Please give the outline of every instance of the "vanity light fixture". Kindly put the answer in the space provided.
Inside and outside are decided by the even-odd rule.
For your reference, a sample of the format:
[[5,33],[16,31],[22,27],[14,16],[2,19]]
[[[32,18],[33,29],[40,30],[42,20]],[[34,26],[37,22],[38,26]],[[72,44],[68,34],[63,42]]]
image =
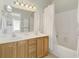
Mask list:
[[24,7],[24,5],[23,1],[22,1],[20,6]]
[[18,0],[14,2],[16,6],[18,5],[20,7],[27,8],[25,9],[36,11],[36,7],[28,3],[27,4],[22,1],[23,2],[19,2],[19,0]]
[[19,0],[15,1],[14,0],[14,4],[18,5],[21,4],[17,1]]

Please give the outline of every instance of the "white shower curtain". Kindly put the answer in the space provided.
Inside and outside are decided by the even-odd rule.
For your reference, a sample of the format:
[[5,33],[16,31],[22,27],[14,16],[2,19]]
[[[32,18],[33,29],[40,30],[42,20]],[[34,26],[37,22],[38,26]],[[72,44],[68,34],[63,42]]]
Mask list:
[[[54,8],[54,4],[49,5],[46,9],[45,7],[43,19],[44,21],[44,33],[48,34],[49,36],[49,50],[52,51],[53,51],[55,47],[56,43],[56,35],[55,28],[54,19],[55,13]],[[52,52],[52,53],[53,53],[54,52]]]

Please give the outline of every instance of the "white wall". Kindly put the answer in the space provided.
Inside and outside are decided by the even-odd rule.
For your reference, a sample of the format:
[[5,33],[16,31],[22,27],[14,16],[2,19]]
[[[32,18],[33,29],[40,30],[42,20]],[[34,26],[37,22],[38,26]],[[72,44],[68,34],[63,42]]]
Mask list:
[[79,59],[79,0],[78,1],[78,7],[77,11],[78,9],[77,13],[78,11],[77,16],[78,28],[77,29],[78,33],[77,37],[78,36],[77,48],[77,56]]
[[77,9],[73,9],[73,10],[66,11],[59,13],[56,14],[55,19],[56,17],[55,22],[56,25],[57,37],[58,35],[57,40],[58,44],[63,45],[65,47],[70,48],[74,50],[78,49],[77,48],[77,34],[76,36],[77,32]]

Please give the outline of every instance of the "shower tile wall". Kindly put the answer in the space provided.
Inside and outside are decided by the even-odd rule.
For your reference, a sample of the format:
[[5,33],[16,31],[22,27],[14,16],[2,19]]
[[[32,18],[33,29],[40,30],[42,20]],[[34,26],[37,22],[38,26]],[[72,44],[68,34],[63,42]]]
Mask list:
[[72,49],[75,50],[77,49],[77,34],[76,36],[77,31],[76,33],[77,27],[77,9],[73,9],[75,10],[66,11],[59,13],[57,13],[55,19],[56,17],[55,21],[56,20],[55,22],[56,24],[57,38],[58,44],[59,44]]

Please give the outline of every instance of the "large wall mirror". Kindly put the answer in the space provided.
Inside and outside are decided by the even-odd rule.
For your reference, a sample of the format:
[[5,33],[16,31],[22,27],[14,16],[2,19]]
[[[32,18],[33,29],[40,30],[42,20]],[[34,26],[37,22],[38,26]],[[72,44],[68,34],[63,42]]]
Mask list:
[[[33,32],[34,31],[34,12],[31,12],[31,11],[26,11],[26,10],[18,9],[18,8],[15,8],[10,6],[5,6],[3,11],[2,11],[2,20],[1,21],[2,23],[1,24],[3,24],[3,27],[5,27],[5,28],[2,29],[3,30],[3,32]],[[5,20],[3,21],[3,18],[5,18]],[[4,25],[3,23],[5,23]],[[5,27],[6,26],[6,27]]]

